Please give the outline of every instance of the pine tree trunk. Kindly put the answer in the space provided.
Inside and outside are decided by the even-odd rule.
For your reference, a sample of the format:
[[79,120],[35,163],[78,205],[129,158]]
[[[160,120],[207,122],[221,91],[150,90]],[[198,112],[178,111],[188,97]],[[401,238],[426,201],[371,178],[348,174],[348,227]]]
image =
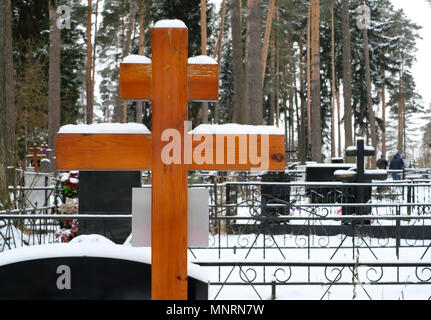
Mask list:
[[247,50],[246,51],[246,64],[245,68],[246,82],[246,114],[248,119],[247,123],[254,125],[263,125],[263,118],[262,101],[263,97],[262,80],[262,47],[261,36],[262,30],[261,5],[260,0],[248,0],[247,34],[246,41]]
[[[273,36],[271,40],[270,61],[270,72],[272,81],[271,83],[272,87],[276,79],[275,62],[275,42]],[[275,98],[276,100],[275,94],[275,90],[271,89],[269,92],[270,105],[269,120],[269,125],[274,125],[275,109]]]
[[[206,13],[206,0],[201,0],[201,54],[203,55],[207,55],[207,34]],[[208,102],[202,102],[201,107],[202,112],[201,113],[201,123],[205,123],[204,124],[208,123]]]
[[[293,58],[293,68],[292,72],[293,78],[293,91],[295,107],[296,127],[295,131],[297,136],[296,142],[296,146],[295,150],[297,151],[301,142],[300,141],[300,130],[300,107],[298,98],[297,81],[296,71],[297,69],[296,64],[296,60],[297,59]],[[295,147],[295,139],[293,139],[292,138],[294,147]],[[295,160],[296,161],[298,160],[298,156]]]
[[337,111],[337,120],[338,138],[338,157],[342,157],[342,152],[341,135],[341,114],[340,109],[341,111],[340,104],[340,93],[338,89],[336,93]]
[[[146,13],[145,2],[147,0],[140,0],[140,4],[139,23],[140,32],[139,37],[139,45],[138,54],[140,55],[144,55],[145,29],[144,23],[145,21],[145,11]],[[137,101],[136,104],[136,123],[142,123],[143,111],[143,101]]]
[[130,53],[132,36],[134,29],[136,18],[137,4],[137,0],[131,0],[130,7],[130,12],[128,24],[126,34],[125,44],[123,54],[123,58],[129,55]]
[[271,0],[270,5],[267,16],[263,45],[262,56],[262,87],[264,86],[264,82],[265,76],[267,57],[268,53],[269,43],[271,33],[273,17],[274,17],[274,12],[275,0]]
[[[291,39],[289,44],[290,52],[289,57],[291,57],[289,63],[289,74],[290,72],[289,79],[289,107],[289,141],[290,151],[294,150],[295,143],[294,134],[294,123],[295,125],[294,116],[294,111],[295,103],[294,105],[295,93],[295,86],[296,88],[295,79],[295,73],[296,67],[295,69],[294,47],[294,43]],[[292,161],[292,153],[289,153],[289,160]]]
[[311,17],[311,5],[310,5],[308,10],[307,29],[307,62],[306,60],[307,65],[306,69],[307,75],[307,131],[307,149],[306,154],[307,154],[311,144]]
[[386,133],[386,103],[385,84],[383,84],[382,89],[382,120],[383,124],[382,137],[382,154],[385,159],[386,157]]
[[375,119],[375,114],[373,109],[373,105],[371,87],[371,80],[370,61],[369,56],[368,33],[368,29],[364,27],[363,31],[364,55],[365,64],[366,80],[367,104],[367,109],[370,132],[370,134],[372,145],[376,151],[372,159],[372,166],[374,167],[376,163],[376,156],[378,140],[377,133],[377,129]]
[[244,58],[243,50],[244,50],[243,42],[241,37],[242,31],[240,0],[229,0],[231,15],[232,50],[232,58],[234,86],[234,90],[233,103],[234,107],[232,121],[235,123],[245,124],[247,120],[246,118],[245,95],[245,71],[243,62]]
[[311,37],[311,63],[312,67],[311,86],[311,94],[312,98],[311,105],[311,142],[312,160],[318,162],[322,161],[321,129],[320,82],[320,11],[319,0],[311,0],[312,10]]
[[14,73],[12,39],[11,4],[11,0],[2,0],[0,4],[0,90],[0,164],[5,166],[10,165],[15,165],[16,131],[16,126],[17,116],[15,107],[14,90]]
[[[117,94],[115,97],[115,102],[112,116],[113,122],[120,122],[124,120],[124,102],[123,104],[120,98],[120,93],[119,78],[117,78],[118,83],[117,88]],[[123,15],[122,17],[121,15],[121,34],[120,38],[121,40],[119,46],[121,48],[125,48],[126,36],[126,28]],[[123,49],[123,58],[124,56],[124,50],[126,49]]]
[[[50,31],[49,38],[50,42],[49,53],[49,71],[48,94],[48,114],[49,118],[48,129],[48,143],[52,151],[49,155],[51,158],[52,167],[55,168],[54,158],[56,147],[56,134],[60,127],[60,86],[61,80],[60,73],[61,31],[57,26],[57,20],[59,17],[56,8],[50,7],[49,11],[50,19]],[[91,68],[90,73],[91,75]]]
[[[136,19],[137,3],[138,0],[131,0],[130,7],[130,13],[129,18],[126,35],[125,44],[123,54],[123,59],[130,54],[131,45],[133,30],[134,32],[135,23]],[[122,122],[125,123],[127,122],[127,103],[125,100],[123,103],[123,118]]]
[[[276,117],[275,124],[277,127],[279,126],[280,116],[280,71],[279,73],[280,65],[280,51],[279,38],[278,34],[274,33],[275,51],[275,74],[276,72],[275,81],[275,101]],[[276,14],[275,12],[277,24],[279,21],[279,15],[277,11]]]
[[331,86],[332,91],[331,104],[332,108],[331,113],[331,157],[335,157],[336,153],[335,146],[335,111],[336,91],[335,82],[336,84],[335,75],[335,45],[334,10],[334,6],[332,6],[331,11],[331,61],[332,77]]
[[306,160],[306,133],[305,127],[306,129],[306,123],[305,119],[306,115],[306,104],[304,90],[304,61],[303,57],[304,51],[302,41],[299,44],[299,76],[301,99],[300,127],[298,151],[298,159],[302,165]]
[[92,64],[92,94],[93,100],[92,98],[93,104],[93,110],[94,108],[94,97],[95,83],[96,63],[96,44],[97,34],[98,18],[98,14],[99,0],[96,1],[95,12],[95,28],[93,46],[93,50],[92,59],[93,57]]
[[[221,16],[220,31],[218,39],[216,46],[216,48],[213,53],[213,57],[214,59],[217,55],[217,61],[220,69],[221,64],[222,54],[223,42],[224,28],[226,12],[226,0],[222,0],[221,12],[220,14]],[[218,111],[219,103],[218,101],[214,103],[214,123],[218,123]]]
[[93,118],[94,92],[92,80],[92,38],[92,0],[88,0],[87,19],[86,34],[87,42],[86,40],[87,46],[87,55],[86,78],[86,104],[87,102],[86,111],[86,120],[87,124],[91,124],[93,122]]
[[[346,147],[353,145],[352,130],[352,105],[351,66],[351,52],[350,29],[349,4],[349,0],[341,0],[342,4],[342,36],[343,58],[343,87],[344,109],[344,121],[345,143]],[[354,160],[349,157],[347,160],[350,162]]]
[[222,47],[224,30],[224,24],[226,12],[226,0],[223,0],[222,3],[220,11],[221,22],[220,23],[220,29],[219,34],[217,40],[216,47],[213,53],[212,58],[220,57]]
[[398,143],[397,148],[399,153],[402,154],[404,149],[404,140],[403,136],[404,130],[404,125],[403,116],[405,104],[404,100],[403,91],[403,71],[402,69],[400,73],[399,87],[399,91],[398,112]]

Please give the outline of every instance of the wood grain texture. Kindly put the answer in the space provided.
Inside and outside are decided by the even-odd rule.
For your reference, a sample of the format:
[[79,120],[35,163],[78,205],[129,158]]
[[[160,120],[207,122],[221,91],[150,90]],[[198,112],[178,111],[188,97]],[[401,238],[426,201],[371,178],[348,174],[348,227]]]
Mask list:
[[151,92],[152,66],[151,64],[127,63],[120,63],[120,95],[121,99],[126,100],[145,100],[151,100],[152,96]]
[[165,165],[162,161],[161,156],[163,147],[168,143],[161,140],[164,129],[175,129],[179,131],[182,138],[184,121],[187,121],[187,70],[188,28],[152,28],[152,37],[153,68],[152,77],[153,84],[152,111],[152,133],[154,142],[152,146],[152,300],[187,300],[187,167],[182,164]]
[[[152,138],[151,134],[57,134],[57,170],[152,170]],[[284,148],[284,135],[264,135],[252,138],[248,135],[189,135],[192,142],[192,149],[190,153],[188,159],[192,159],[191,164],[184,160],[184,164],[188,165],[188,170],[213,170],[232,171],[265,170],[284,171],[285,167]],[[268,139],[268,157],[262,157],[262,140]],[[258,155],[254,159],[250,152]],[[205,146],[205,141],[212,144]],[[184,143],[180,148],[184,150]]]
[[57,152],[56,163],[58,170],[138,170],[151,169],[151,134],[57,134],[56,139]]
[[[246,134],[238,135],[217,135],[213,135],[194,135],[193,140],[193,150],[192,164],[189,165],[189,170],[211,170],[234,171],[285,171],[285,147],[283,135],[250,135]],[[212,148],[206,147],[205,142],[212,141]],[[208,150],[210,154],[207,154]]]
[[[131,64],[126,64],[120,63],[120,96],[122,100],[152,100],[152,64],[141,64],[137,63]],[[187,66],[188,72],[188,91],[187,96],[189,101],[218,101],[219,95],[219,66],[206,64],[191,64]]]
[[219,64],[188,64],[188,101],[218,101],[219,97]]

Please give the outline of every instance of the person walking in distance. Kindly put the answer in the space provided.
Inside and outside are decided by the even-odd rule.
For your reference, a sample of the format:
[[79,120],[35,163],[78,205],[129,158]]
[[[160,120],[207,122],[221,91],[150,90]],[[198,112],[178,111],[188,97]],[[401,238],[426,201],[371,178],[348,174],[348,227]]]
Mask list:
[[[404,163],[400,156],[401,155],[397,152],[393,158],[390,163],[389,169],[392,170],[403,170],[404,166]],[[393,180],[400,180],[400,173],[392,173]]]
[[382,153],[381,158],[378,159],[376,163],[378,169],[385,170],[386,170],[388,166],[388,162]]

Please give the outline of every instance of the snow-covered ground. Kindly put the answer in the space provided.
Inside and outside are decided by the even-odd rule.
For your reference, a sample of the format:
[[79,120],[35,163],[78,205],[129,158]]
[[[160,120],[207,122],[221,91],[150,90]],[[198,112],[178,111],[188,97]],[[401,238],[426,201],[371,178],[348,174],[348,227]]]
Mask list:
[[[352,280],[352,271],[347,267],[343,267],[332,267],[297,267],[277,267],[247,266],[242,268],[229,266],[223,267],[206,267],[211,282],[243,282],[251,281],[255,283],[268,282],[266,286],[258,285],[210,285],[210,299],[271,299],[271,283],[274,278],[277,284],[276,289],[276,299],[284,300],[307,299],[330,299],[334,300],[355,299],[428,299],[431,295],[431,268],[426,268],[402,267],[404,268],[388,267],[383,268],[357,267],[358,279]],[[431,241],[425,241],[421,242],[422,247],[409,247],[400,248],[399,259],[397,259],[394,239],[355,238],[356,249],[352,249],[352,238],[343,236],[323,237],[314,236],[310,238],[313,243],[314,248],[307,249],[307,236],[277,235],[273,237],[260,235],[244,235],[240,237],[236,235],[222,236],[220,240],[223,246],[229,243],[232,248],[219,250],[215,249],[191,249],[193,261],[201,261],[214,262],[218,261],[257,262],[272,262],[337,263],[341,262],[362,263],[431,263],[431,249],[421,259]],[[339,281],[348,284],[330,286],[330,282],[338,277],[340,270],[343,270]],[[258,249],[249,250],[249,246],[257,239]],[[411,240],[402,240],[401,244],[405,246],[411,244]],[[385,282],[401,283],[388,285],[376,285]],[[361,283],[369,283],[377,280],[375,284],[362,286]],[[313,285],[299,284],[301,283],[314,283]],[[242,249],[240,244],[248,245]],[[263,247],[264,240],[266,247],[264,251]],[[275,241],[282,249],[277,248]],[[421,283],[416,285],[406,283]],[[215,242],[219,241],[216,235]],[[337,249],[340,244],[341,248]]]
[[[267,262],[268,266],[245,266],[241,268],[230,266],[210,266],[202,267],[210,282],[209,300],[248,300],[271,299],[272,290],[271,281],[276,281],[276,300],[311,300],[315,299],[332,300],[358,299],[389,300],[399,299],[406,300],[425,300],[431,298],[431,267],[387,267],[383,268],[362,266],[357,268],[339,267],[338,263],[366,264],[371,263],[431,263],[431,250],[426,251],[431,244],[430,240],[402,240],[398,260],[396,253],[395,239],[352,238],[341,235],[328,237],[318,236],[309,236],[279,235],[269,236],[251,234],[247,235],[222,235],[210,236],[211,248],[190,248],[189,253],[189,262],[240,262],[256,263]],[[72,244],[91,245],[99,244],[108,251],[110,245],[115,245],[117,251],[119,246],[100,236],[81,236],[72,241]],[[330,264],[326,268],[322,265],[309,267],[303,266],[292,267],[280,266],[271,266],[271,262],[311,263]],[[345,285],[330,285],[335,279]],[[353,279],[352,271],[357,272],[357,278]],[[32,252],[30,247],[21,252]],[[129,238],[124,247],[130,247]],[[226,284],[217,286],[217,282]],[[12,249],[8,252],[20,249]],[[393,283],[386,285],[381,283]],[[354,240],[355,249],[352,245]]]

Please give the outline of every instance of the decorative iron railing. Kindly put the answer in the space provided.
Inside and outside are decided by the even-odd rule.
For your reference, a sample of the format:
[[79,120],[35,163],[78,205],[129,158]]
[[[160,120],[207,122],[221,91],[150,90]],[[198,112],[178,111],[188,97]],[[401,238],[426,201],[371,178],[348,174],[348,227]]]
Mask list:
[[[316,287],[323,286],[313,298],[327,299],[334,296],[334,287],[346,287],[353,292],[354,288],[363,298],[378,299],[382,297],[380,291],[376,293],[375,287],[394,286],[401,297],[410,287],[416,288],[431,284],[431,180],[424,179],[377,182],[363,184],[349,183],[315,183],[299,181],[279,182],[263,182],[256,175],[240,177],[243,181],[209,181],[189,186],[199,188],[210,188],[210,205],[209,246],[189,248],[189,259],[206,268],[211,275],[211,299],[232,298],[226,288],[241,288],[247,291],[246,297],[266,299],[284,297],[287,289],[294,287]],[[56,214],[58,208],[54,205],[55,187],[37,188],[47,193],[47,199],[42,206],[30,205],[24,208],[0,212],[0,252],[21,246],[60,242],[55,235],[64,219],[90,219],[131,221],[132,215],[66,215]],[[371,187],[371,197],[367,203],[342,202],[338,194],[355,187]],[[289,193],[281,198],[262,193],[262,185],[289,189]],[[360,208],[363,215],[351,213]],[[426,294],[420,298],[430,298]],[[326,193],[322,194],[322,187]]]

